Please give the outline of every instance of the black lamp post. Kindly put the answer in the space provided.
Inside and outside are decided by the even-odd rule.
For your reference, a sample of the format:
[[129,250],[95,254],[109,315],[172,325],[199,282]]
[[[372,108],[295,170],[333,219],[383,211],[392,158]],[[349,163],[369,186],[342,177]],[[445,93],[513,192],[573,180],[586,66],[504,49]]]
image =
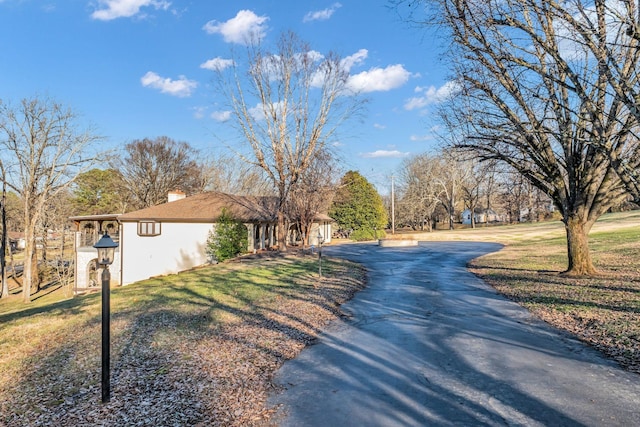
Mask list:
[[93,246],[98,252],[98,264],[103,267],[102,278],[102,287],[101,291],[102,295],[102,374],[101,378],[102,390],[102,403],[107,403],[110,399],[110,278],[109,265],[113,263],[115,250],[118,244],[111,239],[106,231],[101,239]]

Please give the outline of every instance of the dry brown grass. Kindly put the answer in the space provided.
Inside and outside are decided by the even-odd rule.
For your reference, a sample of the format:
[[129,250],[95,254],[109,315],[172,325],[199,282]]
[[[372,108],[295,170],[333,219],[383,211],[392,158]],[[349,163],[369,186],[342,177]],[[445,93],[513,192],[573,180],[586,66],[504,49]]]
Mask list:
[[298,256],[252,258],[140,283],[112,290],[112,400],[107,404],[100,404],[100,298],[96,294],[13,311],[5,309],[0,321],[0,425],[12,426],[143,425],[265,425],[271,414],[265,406],[267,393],[272,389],[271,376],[283,362],[296,356],[302,348],[312,342],[325,324],[340,314],[339,306],[363,286],[364,271],[358,266],[337,260],[325,261],[322,279],[318,278],[316,258]]
[[568,277],[562,274],[566,267],[566,242],[563,236],[554,237],[553,233],[538,234],[534,231],[526,238],[507,240],[505,248],[499,252],[474,260],[471,264],[472,270],[493,286],[501,293],[524,306],[549,323],[573,334],[615,360],[629,371],[640,372],[640,212],[607,216],[595,227],[590,236],[592,255],[600,274],[594,277]]

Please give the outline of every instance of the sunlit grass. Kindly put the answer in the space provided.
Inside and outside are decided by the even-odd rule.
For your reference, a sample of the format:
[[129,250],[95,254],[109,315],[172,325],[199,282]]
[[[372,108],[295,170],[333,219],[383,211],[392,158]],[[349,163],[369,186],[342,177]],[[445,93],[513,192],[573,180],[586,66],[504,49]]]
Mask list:
[[[112,346],[112,365],[116,367],[133,341],[148,340],[150,346],[168,351],[185,343],[182,337],[193,340],[226,326],[252,319],[263,319],[266,313],[277,312],[280,302],[298,300],[313,303],[313,289],[318,280],[316,258],[289,256],[269,259],[230,262],[192,270],[175,275],[155,278],[111,290]],[[25,305],[18,296],[0,302],[0,401],[12,401],[12,410],[24,411],[38,410],[30,401],[38,399],[39,388],[45,390],[46,395],[70,396],[95,388],[99,381],[100,354],[101,296],[99,292],[67,299],[63,288]],[[338,260],[324,259],[324,271],[327,278],[336,277],[358,281],[362,279],[362,270],[355,265]],[[60,403],[53,397],[44,406],[54,406]],[[6,408],[0,402],[0,413]]]
[[589,238],[592,257],[599,274],[593,277],[567,277],[561,273],[567,268],[567,251],[566,240],[561,237],[552,237],[522,241],[511,241],[499,252],[474,260],[471,265],[474,271],[490,283],[501,293],[528,308],[545,320],[556,326],[569,331],[612,357],[631,370],[640,372],[640,224],[637,213],[604,216],[602,227],[595,227]]

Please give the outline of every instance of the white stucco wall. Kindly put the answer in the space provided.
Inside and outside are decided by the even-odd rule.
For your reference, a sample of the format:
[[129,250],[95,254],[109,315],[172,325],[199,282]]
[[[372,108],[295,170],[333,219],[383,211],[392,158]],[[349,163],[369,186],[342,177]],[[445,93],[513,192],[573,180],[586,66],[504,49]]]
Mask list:
[[161,234],[157,236],[137,236],[137,222],[126,222],[121,224],[122,230],[121,240],[122,278],[122,286],[155,276],[177,273],[207,263],[207,257],[205,251],[206,240],[213,224],[193,223],[179,223],[161,222]]
[[[82,291],[86,289],[97,288],[101,287],[101,277],[102,269],[98,267],[94,278],[95,282],[93,284],[89,283],[89,266],[92,260],[97,260],[97,250],[91,246],[80,246],[81,238],[81,233],[76,231],[75,242],[76,259],[74,264],[75,268],[75,289]],[[111,275],[111,285],[115,286],[119,285],[120,277],[120,248],[116,248],[114,255],[114,262],[109,268]]]
[[318,239],[318,233],[322,236],[323,240],[323,244],[329,244],[331,241],[332,232],[331,229],[331,223],[327,222],[323,222],[319,223],[313,223],[310,232],[309,240],[309,244],[314,246],[319,244]]

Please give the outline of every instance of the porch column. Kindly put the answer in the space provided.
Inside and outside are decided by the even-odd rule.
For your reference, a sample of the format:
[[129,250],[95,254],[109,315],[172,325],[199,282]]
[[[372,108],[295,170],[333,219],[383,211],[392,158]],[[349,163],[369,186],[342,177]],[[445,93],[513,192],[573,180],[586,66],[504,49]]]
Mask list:
[[273,224],[272,223],[269,227],[269,243],[270,247],[276,246],[275,245],[275,225]]
[[265,242],[266,230],[266,225],[264,224],[260,224],[260,249],[264,250],[265,248]]
[[247,241],[248,239],[247,246],[247,250],[251,253],[254,249],[254,228],[253,224],[244,224],[246,227],[248,232]]

